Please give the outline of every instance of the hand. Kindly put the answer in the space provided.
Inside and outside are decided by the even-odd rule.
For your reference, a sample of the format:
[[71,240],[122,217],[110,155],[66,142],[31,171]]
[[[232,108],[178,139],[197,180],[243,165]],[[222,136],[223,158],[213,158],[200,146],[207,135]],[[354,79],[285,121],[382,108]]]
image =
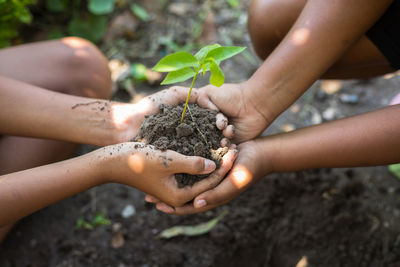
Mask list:
[[250,140],[260,135],[269,125],[274,120],[269,118],[273,116],[266,116],[261,113],[253,103],[250,96],[250,91],[246,93],[246,90],[250,90],[248,83],[244,82],[245,83],[233,84],[225,84],[220,87],[215,87],[210,85],[199,89],[198,102],[203,103],[211,102],[217,106],[219,110],[229,118],[229,122],[233,125],[234,129],[229,125],[223,133],[229,138],[233,137],[232,141],[238,144],[242,142]]
[[223,162],[220,168],[214,172],[207,178],[195,184],[191,187],[178,188],[174,173],[205,174],[211,173],[216,167],[214,162],[200,157],[192,156],[186,156],[170,150],[165,151],[161,151],[149,145],[131,142],[132,143],[123,143],[102,148],[98,152],[100,158],[104,158],[104,162],[98,167],[105,182],[114,182],[128,185],[136,188],[144,192],[155,196],[164,202],[174,206],[180,206],[193,199],[196,195],[216,186],[230,169],[237,155],[237,151],[234,145],[231,146],[228,152],[223,158]]
[[[145,119],[145,115],[157,114],[159,111],[159,104],[167,104],[175,106],[186,101],[187,93],[188,95],[189,88],[176,86],[164,90],[146,97],[134,104],[113,103],[111,109],[111,116],[113,119],[113,123],[116,129],[115,138],[111,144],[125,142],[132,140],[137,134],[141,125]],[[199,90],[194,88],[193,87],[189,101],[191,103],[195,103],[204,108],[212,110],[218,110],[216,106],[211,102],[209,98],[202,97],[200,100],[199,95]],[[217,127],[222,130],[225,136],[229,137],[233,135],[232,126],[228,126],[228,120],[223,114],[219,113],[216,118]]]
[[262,149],[259,145],[259,140],[253,141],[253,140],[241,144],[238,148],[239,152],[237,159],[228,176],[218,185],[214,188],[199,195],[195,198],[193,202],[188,203],[181,207],[174,207],[169,205],[153,195],[146,195],[146,201],[156,204],[156,208],[159,210],[169,214],[190,214],[202,212],[227,203],[247,189],[250,186],[262,177],[268,173],[271,172],[272,168],[268,161],[262,157]]

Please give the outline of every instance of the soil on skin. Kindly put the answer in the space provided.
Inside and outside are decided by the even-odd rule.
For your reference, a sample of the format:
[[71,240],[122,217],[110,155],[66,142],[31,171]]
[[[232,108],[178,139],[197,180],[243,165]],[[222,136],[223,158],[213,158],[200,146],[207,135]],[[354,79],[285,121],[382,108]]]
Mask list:
[[[146,118],[141,127],[135,141],[153,145],[162,150],[173,150],[185,155],[192,156],[198,156],[210,159],[214,161],[219,168],[223,155],[227,152],[228,148],[220,148],[220,142],[223,137],[222,133],[216,126],[216,116],[217,112],[202,108],[195,104],[189,104],[184,120],[180,123],[181,117],[184,107],[184,103],[174,107],[169,105],[160,105],[160,113],[155,115],[151,115]],[[179,187],[190,186],[209,175],[176,174],[175,176]],[[167,161],[164,165],[167,166]]]

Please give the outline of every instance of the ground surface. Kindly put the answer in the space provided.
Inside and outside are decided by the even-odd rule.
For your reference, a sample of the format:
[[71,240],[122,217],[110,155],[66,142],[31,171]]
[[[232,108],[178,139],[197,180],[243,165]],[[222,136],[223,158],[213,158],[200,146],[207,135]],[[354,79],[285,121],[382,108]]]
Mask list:
[[[0,266],[179,266],[332,266],[400,266],[400,182],[389,174],[386,167],[339,169],[320,169],[294,173],[274,174],[262,179],[245,193],[227,205],[199,215],[181,216],[171,216],[160,213],[144,202],[142,193],[125,186],[111,184],[102,186],[60,202],[22,220],[7,238],[0,252]],[[372,80],[330,81],[318,82],[297,102],[275,122],[266,134],[298,128],[375,109],[388,104],[390,100],[400,89],[400,78],[395,75]],[[114,48],[102,46],[110,59],[116,58],[153,65],[159,58],[161,53],[158,35],[178,43],[190,38],[198,14],[204,6],[194,6],[194,1],[169,1],[176,7],[162,11],[157,3],[162,1],[147,1],[145,5],[154,18],[154,24],[138,26],[136,40],[115,42]],[[223,1],[215,1],[214,11],[217,41],[225,45],[231,43],[250,46],[245,31],[245,5],[233,10]],[[162,230],[178,224],[191,225],[206,221],[220,214],[227,209],[227,214],[210,233],[197,237],[178,237],[168,240],[157,239],[157,234]],[[230,83],[246,79],[254,70],[257,62],[251,52],[245,56],[238,56],[222,66]],[[96,212],[102,212],[112,221],[111,225],[98,227],[93,230],[75,229],[76,221],[81,217],[90,220]],[[144,84],[136,85],[136,95],[155,92],[159,87]],[[127,205],[135,207],[135,214],[127,219],[122,216],[122,212]],[[126,93],[118,90],[117,99],[126,99]],[[344,103],[349,96],[357,103]]]

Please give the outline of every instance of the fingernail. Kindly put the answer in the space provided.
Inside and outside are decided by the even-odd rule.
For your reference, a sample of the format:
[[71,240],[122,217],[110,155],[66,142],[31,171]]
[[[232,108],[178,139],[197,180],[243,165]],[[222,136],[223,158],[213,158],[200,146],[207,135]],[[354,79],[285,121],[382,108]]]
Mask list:
[[207,204],[207,202],[203,199],[199,199],[201,200],[197,200],[195,204],[196,204],[196,208],[200,208],[206,206]]
[[211,171],[215,169],[216,168],[216,164],[212,161],[207,159],[204,162],[205,166],[203,167],[205,167],[205,171]]

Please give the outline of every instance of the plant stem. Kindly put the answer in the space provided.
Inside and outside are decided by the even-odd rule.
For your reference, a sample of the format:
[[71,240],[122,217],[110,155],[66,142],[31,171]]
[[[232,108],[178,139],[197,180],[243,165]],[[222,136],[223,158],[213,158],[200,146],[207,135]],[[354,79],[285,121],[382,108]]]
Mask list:
[[188,107],[188,102],[190,98],[191,92],[198,74],[198,70],[194,70],[196,71],[195,77],[194,75],[191,86],[189,90],[187,98],[185,104],[183,112],[181,118],[180,122],[182,123],[186,113],[187,105]]

